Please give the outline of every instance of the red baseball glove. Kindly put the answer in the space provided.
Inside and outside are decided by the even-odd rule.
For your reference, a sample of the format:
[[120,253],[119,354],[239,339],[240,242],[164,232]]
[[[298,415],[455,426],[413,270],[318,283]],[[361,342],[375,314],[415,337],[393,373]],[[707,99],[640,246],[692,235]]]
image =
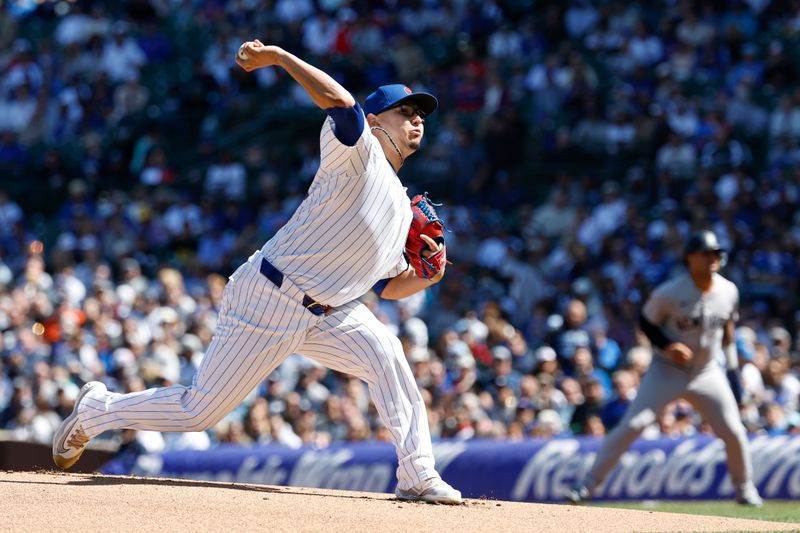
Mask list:
[[[434,278],[444,267],[447,261],[443,233],[444,225],[436,213],[434,205],[426,195],[417,195],[411,201],[413,218],[406,244],[405,250],[408,259],[418,277],[428,279]],[[436,243],[439,249],[432,249],[421,236],[425,235]]]

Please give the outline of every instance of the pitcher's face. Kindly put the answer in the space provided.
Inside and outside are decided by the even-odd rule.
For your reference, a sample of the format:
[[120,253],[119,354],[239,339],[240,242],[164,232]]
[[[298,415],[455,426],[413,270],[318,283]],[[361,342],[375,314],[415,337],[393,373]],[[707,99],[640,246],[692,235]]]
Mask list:
[[412,103],[404,103],[391,108],[379,114],[376,118],[378,125],[386,129],[400,146],[404,157],[409,155],[419,149],[424,135],[424,129],[425,113]]

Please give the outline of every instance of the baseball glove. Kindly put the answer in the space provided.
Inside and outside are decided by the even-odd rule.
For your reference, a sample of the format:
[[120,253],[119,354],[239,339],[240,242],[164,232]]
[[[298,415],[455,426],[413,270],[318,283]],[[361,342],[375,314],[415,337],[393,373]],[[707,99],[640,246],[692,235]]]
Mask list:
[[[417,195],[411,201],[413,217],[405,248],[407,259],[414,269],[417,276],[426,279],[434,278],[444,267],[447,261],[443,235],[444,225],[436,213],[434,205],[429,199],[426,195]],[[434,253],[420,235],[427,235],[442,248]]]

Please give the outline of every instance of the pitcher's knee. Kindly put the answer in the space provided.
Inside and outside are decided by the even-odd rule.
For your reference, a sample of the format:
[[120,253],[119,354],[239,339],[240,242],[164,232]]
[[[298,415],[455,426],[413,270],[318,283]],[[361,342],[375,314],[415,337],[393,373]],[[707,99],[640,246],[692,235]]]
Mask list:
[[370,364],[366,367],[367,375],[366,380],[372,384],[376,383],[389,376],[397,376],[403,372],[402,365],[405,364],[405,356],[399,339],[394,338],[388,342],[378,343],[373,347],[374,351],[370,358]]
[[202,393],[193,387],[185,393],[182,399],[182,404],[184,417],[182,427],[184,431],[191,432],[203,431],[212,428],[227,415],[226,411],[217,409],[218,405],[214,402],[214,398]]
[[386,369],[394,366],[399,359],[405,359],[405,357],[401,342],[396,337],[392,337],[385,342],[373,344],[372,348],[374,352],[375,356],[374,358],[382,369]]
[[187,417],[182,424],[182,430],[188,432],[197,432],[206,430],[212,428],[220,421],[224,418],[225,414],[221,415],[211,415],[211,413],[202,411],[195,411],[191,412],[186,412]]

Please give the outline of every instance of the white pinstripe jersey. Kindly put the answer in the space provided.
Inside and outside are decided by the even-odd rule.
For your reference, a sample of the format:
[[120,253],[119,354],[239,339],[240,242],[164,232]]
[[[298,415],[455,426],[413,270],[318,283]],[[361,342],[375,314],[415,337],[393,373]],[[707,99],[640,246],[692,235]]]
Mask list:
[[305,198],[291,218],[262,249],[269,261],[307,294],[325,305],[338,306],[361,297],[379,280],[394,277],[404,271],[408,266],[402,254],[412,218],[410,200],[398,177],[387,160],[379,142],[371,133],[365,119],[364,129],[354,147],[343,145],[333,133],[333,119],[329,117],[323,125],[320,136],[321,157],[320,166]]
[[688,273],[660,285],[651,295],[643,309],[643,313],[649,321],[662,327],[670,339],[684,343],[693,351],[694,355],[688,367],[695,370],[700,370],[717,357],[718,352],[722,350],[722,340],[725,322],[730,319],[738,320],[738,310],[739,292],[735,284],[719,274],[714,273],[711,291],[704,294],[699,290]]

